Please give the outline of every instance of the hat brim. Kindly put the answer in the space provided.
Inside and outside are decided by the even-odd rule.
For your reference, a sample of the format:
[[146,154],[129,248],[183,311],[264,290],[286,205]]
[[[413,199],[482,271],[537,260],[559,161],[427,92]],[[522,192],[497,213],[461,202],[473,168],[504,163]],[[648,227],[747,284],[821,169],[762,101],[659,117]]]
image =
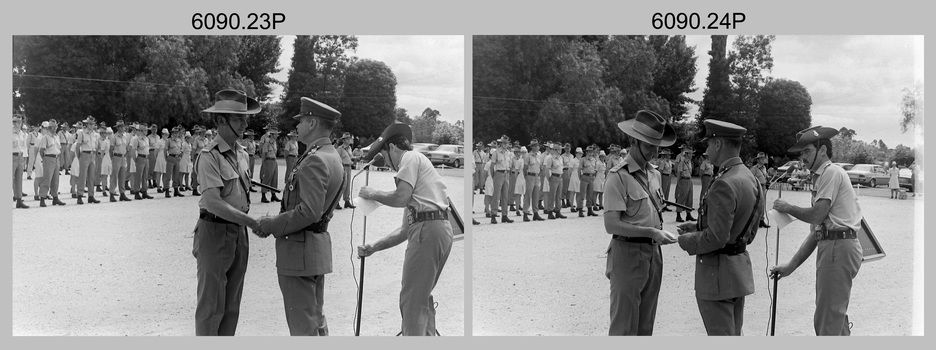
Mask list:
[[634,127],[636,123],[636,118],[632,118],[618,123],[619,129],[629,136],[633,137],[641,141],[655,146],[664,147],[672,146],[675,142],[677,137],[675,129],[671,125],[667,124],[664,125],[664,131],[660,139],[652,139],[636,131]]
[[238,114],[249,115],[256,114],[261,112],[261,107],[258,101],[250,97],[246,97],[247,101],[247,111],[239,110],[232,110],[225,108],[219,108],[216,104],[202,111],[208,113],[221,113]]
[[805,141],[800,141],[786,151],[793,153],[796,152],[799,152],[806,148],[808,145],[812,143],[812,141],[807,140]]
[[402,135],[412,142],[413,138],[412,134],[412,130],[409,125],[400,123],[395,123],[389,125],[382,133],[380,137],[375,142],[371,144],[370,149],[364,159],[364,161],[369,161],[375,157],[381,150],[389,138],[399,135]]

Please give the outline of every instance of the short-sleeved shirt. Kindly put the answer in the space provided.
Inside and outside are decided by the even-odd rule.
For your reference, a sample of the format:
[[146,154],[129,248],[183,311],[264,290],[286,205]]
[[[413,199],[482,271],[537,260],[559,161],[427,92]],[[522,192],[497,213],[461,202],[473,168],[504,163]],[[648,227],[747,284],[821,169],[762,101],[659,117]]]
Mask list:
[[127,153],[127,143],[123,135],[113,135],[115,136],[108,138],[113,140],[111,143],[113,153],[124,155]]
[[138,156],[141,155],[146,155],[150,149],[149,138],[145,137],[135,136],[130,140],[130,147],[136,152]]
[[558,175],[562,174],[564,166],[563,160],[561,156],[547,155],[544,160],[544,165],[548,171],[552,174]]
[[756,164],[752,166],[751,165],[750,169],[752,173],[761,185],[765,184],[767,180],[766,177],[766,171],[764,165],[760,164]]
[[542,163],[542,159],[541,154],[537,152],[538,153],[529,153],[525,158],[525,162],[527,165],[525,172],[535,174],[539,174]]
[[441,177],[432,165],[430,160],[425,156],[418,152],[414,151],[406,151],[401,158],[399,169],[395,177],[398,181],[403,181],[409,184],[413,187],[412,197],[407,205],[414,208],[419,212],[427,211],[444,210],[448,208],[447,196],[445,191],[446,187],[442,181]]
[[564,153],[560,155],[561,160],[562,158],[563,170],[571,168],[570,167],[573,158],[575,157],[572,154],[568,153]]
[[700,165],[700,172],[702,175],[706,175],[711,176],[714,174],[714,167],[706,158]]
[[[252,156],[256,154],[257,145],[255,141],[253,140],[245,140],[245,146],[246,150],[245,150],[248,154]],[[199,141],[197,138],[195,141],[196,146],[199,145]],[[204,143],[202,140],[201,144],[203,147]]]
[[61,153],[61,145],[60,138],[57,134],[47,133],[40,139],[38,146],[40,149],[44,149],[44,155],[57,155]]
[[162,153],[166,148],[166,140],[160,139],[154,144],[156,145],[152,146],[159,152],[157,153]]
[[40,133],[34,132],[30,132],[29,135],[29,146],[32,147],[37,147],[38,143],[42,136]]
[[341,147],[337,147],[338,154],[340,158],[341,162],[343,166],[350,166],[351,162],[351,156],[349,146],[339,146]]
[[16,152],[24,153],[27,151],[29,135],[21,130],[18,130],[13,133],[13,151]]
[[150,147],[150,151],[154,151],[158,148],[156,146],[159,140],[161,140],[155,133],[146,137],[148,142],[148,144]]
[[81,131],[77,133],[76,140],[78,151],[84,152],[87,151],[95,151],[93,136],[94,134],[90,132]]
[[491,159],[493,163],[493,170],[497,171],[498,170],[508,170],[510,165],[510,157],[506,151],[501,151],[500,149],[492,151]]
[[[243,167],[241,158],[247,155],[236,142],[233,148],[220,137],[216,137],[214,140],[210,141],[202,151],[196,163],[197,177],[200,191],[204,192],[212,188],[219,188],[221,199],[236,209],[242,212],[248,212],[249,208],[248,187],[249,182],[246,171]],[[208,209],[203,195],[198,204],[201,209]]]
[[[619,167],[612,168],[605,183],[605,206],[607,211],[614,211],[621,212],[620,219],[624,222],[641,227],[653,227],[662,229],[662,222],[653,201],[662,203],[661,174],[648,164],[642,169],[637,164],[629,155]],[[635,177],[640,177],[649,188],[650,193],[655,197],[652,198]],[[623,236],[629,236],[624,231]]]
[[275,139],[271,135],[267,135],[266,139],[261,144],[261,156],[268,158],[276,158],[277,147]]
[[479,164],[482,162],[482,151],[478,150],[474,150],[472,154],[474,163]]
[[597,159],[593,157],[586,157],[582,159],[581,164],[582,172],[585,174],[590,174],[594,175],[596,171],[597,163]]
[[516,172],[517,172],[521,171],[525,163],[523,158],[521,157],[522,158],[513,157],[515,158],[511,158],[511,171]]
[[813,204],[820,199],[829,199],[831,203],[830,210],[827,217],[822,220],[827,229],[841,229],[848,228],[859,230],[862,216],[855,192],[851,185],[848,174],[839,166],[827,161],[818,168],[816,175],[815,189],[812,202]]
[[691,161],[690,161],[689,157],[684,157],[677,163],[675,168],[676,174],[680,177],[686,178],[691,177],[692,167]]
[[182,153],[181,143],[182,145],[182,140],[170,138],[167,142],[167,150],[170,155],[176,155],[180,154],[181,151]]
[[657,163],[658,169],[659,172],[664,175],[670,175],[672,171],[673,165],[669,159],[666,159],[660,158]]
[[183,141],[182,143],[181,150],[183,158],[188,157],[190,158],[192,149],[193,148],[191,143]]
[[102,138],[101,142],[100,143],[99,152],[104,153],[102,154],[107,155],[109,150],[111,149],[111,144],[109,139],[107,138]]

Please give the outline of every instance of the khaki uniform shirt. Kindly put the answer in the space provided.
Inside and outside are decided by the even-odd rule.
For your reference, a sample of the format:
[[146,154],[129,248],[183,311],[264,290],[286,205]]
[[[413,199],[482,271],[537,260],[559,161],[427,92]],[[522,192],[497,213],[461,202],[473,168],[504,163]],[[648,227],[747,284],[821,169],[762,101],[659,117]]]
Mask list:
[[[221,199],[239,211],[246,213],[249,209],[249,203],[248,191],[250,184],[246,169],[242,169],[237,153],[242,151],[241,147],[235,143],[233,148],[220,137],[216,138],[208,143],[199,156],[196,165],[198,182],[200,191],[204,192],[212,188],[219,188]],[[205,196],[202,196],[199,202],[199,209],[207,209]]]

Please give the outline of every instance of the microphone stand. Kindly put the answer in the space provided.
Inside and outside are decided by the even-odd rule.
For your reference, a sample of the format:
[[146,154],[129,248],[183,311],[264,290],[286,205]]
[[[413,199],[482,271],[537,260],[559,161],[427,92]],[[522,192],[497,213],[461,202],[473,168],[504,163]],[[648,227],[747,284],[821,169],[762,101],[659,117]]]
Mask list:
[[[771,277],[773,280],[773,287],[771,303],[770,332],[770,337],[775,335],[776,318],[777,292],[779,276],[776,274],[772,274]],[[780,233],[780,228],[778,224],[777,230],[775,252],[775,266],[779,266],[779,255]],[[775,183],[787,173],[790,173],[791,167],[787,171],[777,176],[777,178],[771,184]],[[782,185],[778,189],[778,198],[782,198]]]
[[[359,336],[360,334],[361,319],[363,294],[364,280],[365,257],[361,256],[360,282],[360,286],[358,290],[357,301],[357,310],[356,319],[355,336]],[[360,170],[366,172],[365,177],[365,186],[369,185],[369,175],[371,166],[377,159],[381,155],[377,155],[370,163],[364,165],[364,169]],[[364,216],[363,221],[363,231],[362,244],[366,243],[366,238],[367,216]],[[361,173],[359,172],[355,177]]]

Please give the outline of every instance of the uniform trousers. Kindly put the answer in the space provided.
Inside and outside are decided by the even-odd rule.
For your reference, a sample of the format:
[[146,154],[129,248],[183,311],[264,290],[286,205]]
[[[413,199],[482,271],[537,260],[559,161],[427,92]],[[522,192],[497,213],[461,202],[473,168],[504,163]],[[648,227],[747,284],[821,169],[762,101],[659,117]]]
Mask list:
[[411,224],[406,228],[407,242],[403,265],[402,280],[402,288],[400,294],[400,308],[402,316],[402,331],[404,336],[429,336],[436,335],[434,301],[431,293],[437,283],[451,250],[453,239],[453,232],[449,220],[429,220]]
[[561,176],[557,176],[554,174],[550,174],[548,181],[549,187],[549,191],[546,197],[545,204],[545,208],[547,212],[553,212],[561,208],[562,204],[561,205],[562,194],[567,191],[561,190],[562,179]]
[[166,171],[163,177],[163,188],[167,190],[171,188],[170,185],[170,178],[172,188],[178,188],[181,182],[179,169],[180,157],[176,156],[166,155]]
[[344,173],[344,184],[342,190],[343,199],[346,203],[351,201],[351,187],[350,189],[351,181],[351,165],[350,163],[346,165],[343,165]]
[[[148,167],[146,168],[147,176],[147,183],[151,179],[155,179],[154,183],[159,181],[157,177],[156,179],[155,168],[157,157],[155,149],[151,149],[149,153],[147,158],[148,162]],[[152,143],[151,146],[155,146]]]
[[814,327],[817,335],[850,335],[847,312],[853,280],[860,269],[862,256],[862,249],[858,239],[841,239],[837,240],[820,240],[817,245],[816,280],[816,310],[814,316]]
[[[676,203],[691,207],[693,206],[693,198],[692,191],[693,187],[692,185],[691,178],[679,178],[676,185]],[[677,213],[684,211],[684,209],[677,207]]]
[[[255,164],[256,155],[248,155],[248,174],[250,179],[253,179]],[[198,183],[197,182],[193,176],[192,181],[196,184]],[[194,155],[193,158],[194,160]]]
[[27,170],[28,176],[32,176],[34,171],[35,162],[37,161],[38,157],[38,148],[30,146],[28,149],[28,153]]
[[247,267],[249,246],[246,227],[235,224],[217,223],[199,219],[197,224],[193,244],[193,254],[197,262],[197,301],[195,315],[196,336],[222,335],[234,336],[238,320],[245,275]]
[[[261,183],[273,187],[278,187],[278,178],[278,166],[275,158],[264,158],[264,159],[261,165],[261,172],[260,177]],[[261,193],[269,192],[269,190],[265,188],[261,188]]]
[[287,323],[291,336],[325,336],[329,334],[323,313],[324,297],[324,275],[304,276],[296,276],[278,275],[278,281],[283,297]]
[[701,202],[702,200],[705,196],[711,184],[712,180],[712,175],[701,175],[700,180],[701,178],[701,189],[699,205],[701,208]]
[[[569,190],[569,184],[571,180],[571,168],[563,168],[561,188],[560,191],[561,199],[565,200],[569,199],[568,188]],[[560,202],[560,208],[562,205]]]
[[594,204],[593,194],[595,175],[581,175],[580,178],[580,186],[578,194],[576,197],[577,199],[576,204],[576,208],[583,208],[583,201],[589,208],[595,205]]
[[709,336],[721,335],[728,336],[742,336],[743,315],[745,296],[722,300],[705,300],[697,298],[697,302],[706,331]]
[[18,154],[12,156],[13,168],[13,181],[12,185],[13,195],[15,199],[20,200],[22,196],[23,172],[23,167],[22,156]]
[[94,163],[94,153],[86,153],[86,151],[81,151],[79,155],[79,173],[77,185],[77,193],[79,197],[83,196],[87,186],[87,191],[93,194],[94,192],[94,179],[95,177],[93,173]]
[[663,193],[663,200],[669,200],[669,196],[671,184],[671,175],[669,174],[661,174],[661,186]]
[[661,283],[663,266],[660,246],[655,244],[625,242],[617,240],[612,240],[608,249],[606,276],[610,281],[610,320],[609,335],[652,335]]
[[58,156],[42,156],[43,164],[43,168],[42,183],[40,187],[40,197],[44,198],[50,195],[50,191],[52,197],[58,197],[59,181],[59,173]]
[[526,186],[525,191],[522,201],[523,201],[523,211],[526,213],[538,212],[538,210],[535,206],[539,200],[541,189],[541,182],[538,176],[533,176],[525,175]]
[[101,181],[103,180],[102,173],[103,157],[107,157],[106,153],[102,154],[98,153],[95,153],[94,162],[93,181],[93,185],[98,186],[102,185]]
[[[194,154],[192,158],[192,168],[191,166],[192,171],[190,176],[191,186],[194,191],[198,191],[198,183],[196,171],[197,167],[196,168],[198,158],[200,151]],[[250,177],[252,180],[253,168],[253,158],[254,157],[250,156],[250,166],[248,170],[250,173]]]
[[141,156],[137,156],[135,160],[135,167],[136,171],[134,174],[132,184],[132,191],[141,193],[148,189],[149,175],[149,168],[148,157]]
[[127,165],[124,156],[112,156],[112,167],[109,182],[109,189],[113,195],[115,191],[116,192],[122,195],[125,193],[122,183],[122,179],[126,178],[127,170]]
[[477,190],[483,188],[482,173],[483,173],[482,164],[483,163],[478,162],[474,163],[473,185],[473,189]]
[[508,211],[507,196],[508,188],[507,173],[504,171],[494,171],[493,176],[493,188],[491,208],[493,214],[496,214],[498,205],[499,203],[501,207],[500,215],[507,215]]

